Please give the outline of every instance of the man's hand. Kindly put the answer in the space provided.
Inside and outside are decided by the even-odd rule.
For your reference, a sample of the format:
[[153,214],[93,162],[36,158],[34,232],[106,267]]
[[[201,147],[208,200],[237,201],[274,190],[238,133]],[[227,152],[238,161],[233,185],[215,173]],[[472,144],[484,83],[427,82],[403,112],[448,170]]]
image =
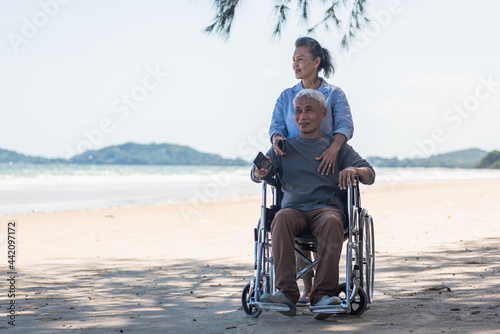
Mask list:
[[339,186],[341,190],[346,190],[348,186],[353,184],[355,179],[355,175],[359,173],[358,172],[357,168],[353,167],[347,167],[339,173]]
[[[256,166],[254,166],[254,176],[257,178],[263,178],[267,176],[268,172],[268,170],[264,168],[259,168]],[[270,157],[265,157],[270,161],[271,161]]]
[[339,185],[340,189],[345,190],[348,186],[353,184],[355,180],[355,176],[358,175],[360,182],[366,184],[370,181],[370,170],[365,167],[358,167],[360,168],[352,167],[347,167],[339,173]]
[[279,142],[282,140],[286,140],[285,138],[278,134],[273,134],[272,138],[273,148],[273,149],[275,153],[278,157],[284,156],[286,153],[281,150],[279,146]]

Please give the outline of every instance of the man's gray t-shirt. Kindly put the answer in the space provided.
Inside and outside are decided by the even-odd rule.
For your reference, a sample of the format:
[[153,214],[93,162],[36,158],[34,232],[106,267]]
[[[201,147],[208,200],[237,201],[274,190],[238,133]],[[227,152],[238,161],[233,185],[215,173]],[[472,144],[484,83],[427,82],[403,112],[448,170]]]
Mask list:
[[349,145],[345,142],[340,148],[335,165],[334,174],[324,175],[317,171],[322,160],[316,160],[331,144],[333,140],[323,137],[316,139],[308,139],[296,137],[286,140],[286,154],[281,157],[277,157],[271,148],[266,155],[271,157],[272,163],[280,179],[283,193],[282,208],[293,208],[306,211],[329,207],[339,210],[345,214],[343,200],[346,191],[339,188],[338,181],[338,173],[348,167],[367,167],[370,171],[370,180],[368,184],[374,183],[375,172],[369,163],[365,160]]

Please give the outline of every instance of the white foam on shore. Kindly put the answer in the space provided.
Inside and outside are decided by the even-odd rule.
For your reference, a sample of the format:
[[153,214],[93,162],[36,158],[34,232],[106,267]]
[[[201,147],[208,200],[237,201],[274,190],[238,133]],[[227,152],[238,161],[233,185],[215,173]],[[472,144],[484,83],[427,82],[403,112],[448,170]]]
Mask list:
[[80,184],[109,184],[150,183],[195,183],[204,182],[212,178],[248,176],[249,172],[249,167],[192,166],[142,166],[100,165],[62,165],[54,164],[52,165],[28,165],[12,166],[0,165],[0,184],[5,186],[22,185],[30,184],[29,185]]
[[379,168],[375,168],[377,175],[376,183],[398,183],[400,184],[413,183],[417,181],[457,180],[482,179],[500,178],[500,170],[486,169],[474,169],[452,168]]
[[96,208],[114,206],[151,204],[155,203],[195,201],[203,202],[226,198],[246,197],[258,193],[258,185],[249,180],[249,167],[191,166],[85,166],[59,165],[28,165],[17,168],[11,166],[0,168],[0,214],[20,214],[32,212],[41,212]]

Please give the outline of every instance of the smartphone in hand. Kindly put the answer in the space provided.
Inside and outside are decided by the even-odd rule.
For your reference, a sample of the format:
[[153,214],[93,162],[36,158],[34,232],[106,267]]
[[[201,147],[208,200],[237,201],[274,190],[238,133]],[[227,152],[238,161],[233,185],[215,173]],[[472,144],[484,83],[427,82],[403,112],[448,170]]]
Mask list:
[[253,161],[255,166],[260,169],[265,169],[269,172],[270,168],[271,170],[272,165],[265,155],[261,152],[259,152],[257,156]]
[[280,140],[278,143],[279,148],[280,148],[283,153],[286,153],[286,144],[285,146],[286,141],[284,140]]

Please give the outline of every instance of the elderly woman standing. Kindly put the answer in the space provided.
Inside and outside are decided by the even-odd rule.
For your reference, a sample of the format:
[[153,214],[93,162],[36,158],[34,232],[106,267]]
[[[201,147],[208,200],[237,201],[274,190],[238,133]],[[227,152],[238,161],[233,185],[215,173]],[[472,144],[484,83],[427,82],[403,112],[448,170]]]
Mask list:
[[[333,144],[315,159],[320,161],[317,171],[323,175],[334,173],[334,167],[338,152],[343,143],[352,137],[354,129],[350,107],[344,93],[340,88],[329,83],[318,75],[321,70],[326,78],[336,71],[329,51],[321,46],[315,39],[308,37],[302,37],[296,40],[293,58],[293,68],[296,78],[301,80],[298,84],[283,91],[277,101],[274,109],[269,133],[273,145],[273,149],[278,157],[286,154],[279,146],[279,142],[296,136],[300,133],[294,120],[295,108],[293,102],[297,94],[304,89],[313,89],[322,93],[326,99],[327,117],[321,124],[321,134],[326,137],[334,139]],[[298,304],[306,305],[309,301],[309,296],[313,289],[313,271],[303,277],[304,290]],[[297,271],[301,271],[306,265],[304,261],[297,257]]]
[[322,47],[315,39],[308,37],[301,37],[295,41],[295,51],[293,57],[293,68],[296,78],[301,80],[298,84],[283,91],[277,101],[274,109],[269,132],[275,153],[279,156],[286,154],[279,148],[278,142],[298,135],[299,131],[294,121],[294,109],[293,101],[298,92],[307,88],[317,90],[324,95],[327,105],[327,118],[321,125],[321,132],[323,136],[334,139],[333,144],[316,159],[321,161],[317,171],[326,175],[333,173],[337,154],[341,145],[352,137],[354,129],[350,107],[344,93],[340,88],[329,83],[319,76],[319,71],[323,71],[325,77],[329,77],[335,71],[329,50]]

